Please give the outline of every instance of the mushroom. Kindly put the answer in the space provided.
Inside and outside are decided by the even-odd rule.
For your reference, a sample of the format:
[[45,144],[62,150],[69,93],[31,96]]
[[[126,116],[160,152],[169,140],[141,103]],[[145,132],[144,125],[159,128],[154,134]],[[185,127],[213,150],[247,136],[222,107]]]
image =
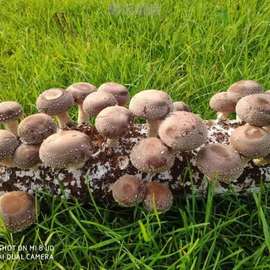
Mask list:
[[111,106],[102,110],[97,116],[95,122],[95,126],[98,132],[103,136],[109,139],[107,140],[108,145],[112,147],[117,146],[118,142],[118,139],[123,136],[128,132],[131,125],[132,124],[133,116],[132,114],[127,108],[119,106]]
[[83,82],[78,82],[80,83],[75,83],[69,86],[66,90],[71,93],[73,97],[75,102],[78,106],[79,110],[78,115],[78,125],[89,122],[88,121],[88,115],[84,112],[83,107],[83,102],[86,97],[91,93],[95,92],[96,90],[96,86],[89,83]]
[[265,130],[259,127],[251,126],[248,124],[244,124],[246,125],[240,126],[233,131],[230,138],[230,142],[236,151],[245,157],[251,159],[256,158],[263,157],[269,154],[270,152],[270,134]]
[[168,170],[173,166],[175,158],[173,154],[169,150],[158,138],[154,137],[143,139],[134,146],[131,151],[130,156],[130,160],[134,167],[143,172],[150,173],[150,174],[157,173]]
[[38,113],[27,117],[21,121],[18,127],[18,137],[19,135],[21,141],[25,144],[38,144],[42,143],[42,141],[57,131],[57,126],[49,115],[42,113]]
[[123,106],[124,106],[128,103],[129,99],[129,94],[128,90],[125,86],[115,82],[107,82],[103,84],[98,88],[98,91],[103,91],[109,93],[113,95],[117,101],[118,105]]
[[217,119],[220,120],[224,120],[228,119],[229,114],[233,112],[235,112],[235,108],[237,103],[241,97],[238,93],[232,92],[221,92],[212,96],[209,103],[210,107],[216,112],[217,112]]
[[33,168],[38,164],[41,162],[39,156],[39,150],[40,146],[39,145],[35,145],[21,144],[16,150],[14,154],[13,161],[14,166],[19,168],[22,169],[28,169]]
[[146,187],[146,195],[144,201],[144,207],[149,211],[154,211],[155,209],[159,212],[163,213],[169,210],[171,207],[173,203],[173,197],[172,193],[168,187],[167,185],[159,183],[160,182],[151,181],[153,182],[148,183]]
[[117,101],[113,95],[109,93],[101,91],[97,91],[90,94],[86,97],[83,103],[83,109],[85,112],[90,118],[98,115],[99,113],[100,112],[107,107],[117,105]]
[[241,120],[251,125],[260,127],[265,126],[269,126],[270,124],[270,95],[268,94],[256,94],[252,95],[246,96],[240,99],[236,106],[236,113]]
[[158,133],[161,140],[164,144],[171,148],[175,151],[189,151],[195,149],[205,143],[207,139],[207,127],[200,117],[192,113],[183,111],[178,111],[170,114],[160,125]]
[[13,101],[7,101],[5,102],[1,102],[0,105],[0,123],[3,123],[6,129],[13,133],[13,134],[17,136],[18,119],[22,116],[23,112],[22,106],[18,103]]
[[71,170],[75,169],[79,169],[83,167],[85,163],[89,158],[92,151],[89,139],[87,135],[78,131],[72,130],[62,131],[61,133],[57,133],[50,136],[45,140],[43,142],[40,147],[39,153],[41,161],[48,167],[62,169],[66,168]]
[[263,89],[261,85],[257,82],[253,80],[241,80],[232,84],[227,91],[229,92],[233,92],[239,94],[243,97],[249,95],[251,95],[261,93],[263,92]]
[[112,186],[111,188],[113,197],[116,202],[120,205],[124,207],[131,207],[136,205],[144,200],[146,189],[144,181],[143,181],[135,176],[126,174],[118,179]]
[[13,161],[12,163],[14,153],[16,149],[19,145],[20,143],[16,136],[14,134],[7,130],[0,130],[0,164],[4,165],[5,166],[9,166],[9,167],[13,165]]
[[174,111],[184,111],[191,112],[191,110],[189,106],[185,103],[181,101],[177,101],[173,103]]
[[130,111],[136,116],[146,118],[149,128],[148,137],[153,137],[157,136],[157,133],[160,122],[163,119],[173,110],[173,103],[170,97],[166,92],[158,90],[154,90],[145,90],[138,93],[131,99],[129,106]]
[[36,104],[39,112],[45,113],[52,116],[56,116],[58,120],[60,129],[64,129],[71,121],[69,117],[68,112],[69,108],[74,104],[74,100],[72,94],[60,88],[54,88],[47,90],[40,95],[38,96]]
[[229,183],[233,180],[237,179],[241,175],[243,171],[243,163],[240,156],[236,150],[232,146],[217,143],[213,144],[209,144],[201,148],[197,155],[196,164],[200,171],[212,181],[216,180],[222,182]]
[[25,229],[34,223],[36,218],[35,203],[34,199],[31,195],[26,192],[20,191],[11,191],[13,192],[8,192],[4,194],[0,197],[0,214],[3,220],[5,227],[9,230],[13,232],[17,232],[21,231]]

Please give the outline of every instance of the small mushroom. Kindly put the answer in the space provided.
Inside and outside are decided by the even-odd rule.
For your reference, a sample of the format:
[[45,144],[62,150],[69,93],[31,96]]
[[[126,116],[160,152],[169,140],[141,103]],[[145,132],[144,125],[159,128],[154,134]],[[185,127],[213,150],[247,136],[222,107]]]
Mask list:
[[159,183],[160,182],[151,181],[153,182],[148,183],[146,187],[146,195],[144,201],[144,207],[149,211],[154,211],[155,209],[159,212],[163,213],[169,210],[171,207],[173,203],[173,195],[167,185]]
[[235,129],[232,133],[230,138],[230,142],[236,151],[245,157],[251,159],[267,156],[270,152],[270,134],[265,130],[259,127],[251,126],[249,124],[245,124],[245,125],[239,127]]
[[49,115],[42,113],[38,113],[27,117],[21,121],[18,127],[18,137],[19,135],[21,141],[25,144],[38,144],[42,143],[42,141],[57,131],[57,126]]
[[13,232],[17,232],[21,231],[25,229],[34,223],[36,218],[35,203],[34,199],[31,195],[26,192],[20,191],[11,191],[13,192],[8,192],[4,194],[0,197],[0,214],[4,223],[5,227],[9,230]]
[[130,111],[137,117],[141,117],[146,119],[149,127],[148,137],[153,137],[157,136],[157,133],[160,122],[162,120],[173,110],[173,103],[170,97],[166,92],[158,90],[154,90],[145,90],[138,93],[131,99],[129,106]]
[[169,150],[158,138],[154,137],[143,139],[134,146],[131,151],[130,156],[130,160],[134,167],[143,172],[150,173],[157,173],[168,170],[173,166],[175,158],[173,154]]
[[200,117],[192,113],[183,111],[178,111],[170,114],[160,125],[158,133],[161,140],[164,144],[171,148],[175,151],[189,151],[195,149],[205,143],[207,139],[207,127]]
[[14,134],[7,130],[0,130],[0,164],[4,165],[5,166],[9,166],[9,167],[13,165],[13,161],[12,163],[14,153],[16,149],[19,145],[20,143],[16,136]]
[[133,117],[132,113],[126,108],[121,106],[111,106],[102,110],[97,116],[95,122],[95,126],[98,132],[103,136],[109,139],[108,140],[107,142],[109,146],[113,147],[118,145],[118,139],[123,136],[128,132],[130,127],[132,123]]
[[212,96],[209,103],[210,107],[216,112],[217,112],[217,119],[220,120],[224,120],[228,119],[229,114],[235,112],[235,108],[237,103],[241,97],[238,93],[232,92],[221,92]]
[[21,144],[16,150],[14,154],[13,161],[14,166],[19,168],[22,169],[27,169],[34,168],[41,162],[39,156],[39,150],[40,146],[39,145],[35,145]]
[[251,125],[260,127],[265,126],[269,126],[270,124],[270,95],[268,94],[256,94],[252,95],[246,96],[240,99],[236,106],[236,113],[239,118],[243,121]]
[[83,82],[78,82],[80,83],[75,83],[69,86],[66,90],[71,93],[73,97],[75,102],[78,106],[79,110],[78,115],[78,125],[89,122],[88,121],[88,115],[84,112],[83,107],[83,102],[86,97],[90,94],[96,91],[96,86],[89,83]]
[[243,171],[243,163],[240,156],[237,152],[232,146],[217,143],[215,144],[209,144],[201,148],[197,155],[196,165],[203,174],[208,177],[208,179],[212,181],[216,180],[222,182],[229,183],[233,180],[237,179],[241,175]]
[[101,111],[107,107],[117,105],[117,101],[113,95],[109,93],[101,91],[97,91],[90,94],[86,97],[83,103],[83,109],[88,116],[90,118],[98,115]]
[[56,116],[58,120],[60,129],[64,129],[71,121],[69,117],[68,112],[69,108],[74,104],[74,100],[72,94],[60,88],[54,88],[47,90],[40,95],[38,96],[36,104],[39,112],[45,113],[52,116]]
[[13,134],[17,136],[18,119],[22,116],[23,112],[22,106],[16,102],[12,101],[7,101],[5,102],[1,102],[0,105],[0,123],[3,123],[6,129],[13,133]]
[[63,131],[59,133],[54,134],[50,136],[41,144],[39,153],[41,161],[47,166],[53,168],[64,169],[64,168],[72,170],[75,169],[79,169],[83,167],[85,163],[89,158],[92,151],[89,139],[87,135],[81,132],[73,130],[69,130],[67,131]]
[[145,196],[146,188],[144,181],[143,181],[135,176],[131,175],[125,175],[121,177],[112,185],[111,189],[113,197],[116,202],[120,205],[124,207],[130,207],[134,206],[143,201]]
[[189,106],[185,103],[181,101],[177,101],[173,103],[174,111],[184,111],[191,112],[191,110]]
[[229,87],[228,92],[233,92],[239,94],[243,97],[249,95],[251,95],[261,93],[263,92],[263,88],[262,87],[259,83],[253,80],[241,80],[234,83]]
[[117,101],[118,105],[123,106],[124,106],[128,103],[129,99],[129,94],[128,90],[125,86],[115,82],[107,82],[103,84],[98,88],[98,91],[103,91],[109,93],[113,95]]

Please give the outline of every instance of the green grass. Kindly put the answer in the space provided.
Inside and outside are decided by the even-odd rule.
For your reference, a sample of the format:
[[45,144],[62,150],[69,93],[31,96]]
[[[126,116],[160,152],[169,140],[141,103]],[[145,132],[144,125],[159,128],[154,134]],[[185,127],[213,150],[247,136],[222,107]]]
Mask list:
[[[126,1],[68,0],[51,1],[31,0],[23,1],[1,0],[0,12],[0,100],[17,100],[24,105],[26,115],[35,112],[35,100],[38,94],[49,87],[65,87],[76,81],[88,81],[97,85],[110,80],[126,83],[132,94],[147,87],[166,90],[176,100],[182,100],[191,105],[193,111],[207,118],[215,116],[208,108],[208,100],[213,93],[227,89],[232,82],[241,79],[257,79],[266,89],[270,88],[270,46],[269,2],[261,0],[211,1],[199,0],[131,1],[133,6],[125,6]],[[207,198],[178,198],[172,210],[164,215],[148,214],[140,208],[132,209],[107,208],[100,203],[94,204],[89,197],[89,205],[83,206],[78,203],[53,198],[48,194],[39,197],[41,209],[37,225],[17,235],[1,231],[0,244],[54,245],[54,261],[0,261],[2,269],[188,269],[223,269],[270,269],[269,191],[262,189],[258,194],[245,197],[230,195],[215,198],[210,191]],[[149,14],[151,3],[155,5],[152,16],[138,14],[143,7]],[[120,14],[110,13],[110,7],[118,10]]]

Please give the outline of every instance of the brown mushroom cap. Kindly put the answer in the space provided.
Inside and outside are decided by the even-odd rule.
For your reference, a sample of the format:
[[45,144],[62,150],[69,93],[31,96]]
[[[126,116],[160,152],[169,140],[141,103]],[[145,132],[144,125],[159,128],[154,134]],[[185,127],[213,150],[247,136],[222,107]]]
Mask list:
[[12,133],[6,130],[0,130],[0,162],[9,159],[11,159],[16,149],[19,145],[20,143],[16,136]]
[[107,107],[117,105],[117,101],[113,95],[109,93],[101,91],[97,91],[99,92],[94,92],[88,95],[85,99],[83,103],[83,109],[89,116],[90,117],[96,116],[97,114]]
[[17,120],[21,115],[22,117],[23,111],[22,107],[19,103],[12,101],[8,101],[4,102],[1,102],[0,105],[0,122],[4,123],[7,122],[14,120]]
[[173,103],[174,111],[184,111],[191,112],[191,110],[189,106],[185,103],[181,101],[177,101]]
[[72,130],[64,131],[52,135],[45,140],[41,144],[39,153],[41,161],[47,166],[53,168],[61,168],[74,169],[81,168],[89,158],[89,156],[91,153],[91,147],[89,137],[85,134],[78,131]]
[[242,174],[243,170],[243,164],[241,160],[240,155],[236,152],[232,146],[228,145],[224,145],[217,143],[215,144],[210,144],[205,146],[201,148],[197,155],[196,164],[200,171],[211,180],[215,180],[228,183],[232,180],[236,179]]
[[270,153],[270,135],[267,131],[262,128],[253,126],[248,125],[250,124],[246,124],[244,125],[239,127],[235,129],[232,133],[230,138],[230,142],[234,148],[237,152],[246,157],[251,159],[255,158],[264,157]]
[[129,95],[128,90],[125,86],[115,82],[107,82],[103,84],[98,88],[98,91],[103,91],[109,93],[113,95],[117,101],[118,105],[123,106],[127,104],[129,100]]
[[112,185],[111,189],[113,197],[116,202],[120,205],[126,207],[130,207],[134,206],[139,203],[142,202],[145,196],[146,188],[144,181],[143,181],[135,176],[131,175],[125,175],[121,177]]
[[49,115],[42,113],[38,113],[27,117],[21,121],[18,127],[18,135],[23,143],[28,144],[38,144],[42,143],[42,141],[57,131],[57,126]]
[[111,106],[102,110],[97,116],[95,122],[95,126],[97,130],[101,135],[106,137],[109,138],[117,138],[122,136],[126,134],[129,130],[129,128],[132,123],[133,117],[132,113],[126,108],[121,106]]
[[175,158],[173,154],[169,150],[159,139],[154,137],[143,139],[132,148],[130,155],[130,159],[134,167],[143,172],[152,173],[156,173],[168,170],[173,166]]
[[69,86],[66,90],[71,93],[74,99],[74,102],[77,104],[82,104],[85,98],[91,93],[95,92],[96,90],[96,86],[86,82],[77,82],[79,83],[75,83]]
[[177,151],[187,151],[195,149],[201,145],[206,142],[207,136],[207,128],[201,118],[194,114],[189,112],[182,111],[178,111],[170,114],[160,125],[158,133],[162,142],[173,149]]
[[156,209],[156,210],[160,212],[164,212],[168,211],[171,207],[173,203],[173,197],[172,193],[168,187],[167,185],[152,181],[152,182],[148,183],[146,189],[146,195],[144,201],[144,206],[148,211],[152,211]]
[[230,92],[234,92],[239,94],[243,97],[249,95],[251,95],[261,93],[263,92],[262,86],[257,82],[253,80],[240,80],[231,85],[228,90]]
[[41,162],[39,156],[39,145],[33,145],[21,144],[16,150],[14,154],[13,160],[14,166],[23,169],[29,169],[34,167]]
[[27,193],[22,191],[14,191],[12,192],[8,192],[0,197],[0,214],[2,218],[7,229],[11,230],[12,232],[16,232],[24,230],[35,222],[36,215],[35,212],[35,202],[33,197]]
[[236,113],[240,119],[247,123],[251,124],[250,125],[262,127],[263,126],[269,126],[270,124],[270,95],[268,94],[253,94],[255,95],[251,95],[241,98],[239,101],[236,106]]

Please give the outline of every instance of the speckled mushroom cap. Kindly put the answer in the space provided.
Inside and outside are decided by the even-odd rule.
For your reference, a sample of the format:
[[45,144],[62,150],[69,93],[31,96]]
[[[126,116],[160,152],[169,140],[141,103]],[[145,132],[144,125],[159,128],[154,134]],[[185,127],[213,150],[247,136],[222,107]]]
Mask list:
[[173,103],[170,97],[167,93],[163,91],[150,89],[151,90],[145,90],[138,93],[134,96],[132,98],[130,102],[129,107],[130,111],[135,115],[139,117],[143,117],[147,119],[148,120],[159,120],[165,118],[172,110],[173,112]]
[[23,169],[28,169],[32,168],[41,162],[39,156],[39,150],[40,146],[38,145],[33,145],[21,144],[16,150],[14,154],[13,161],[14,166]]
[[126,207],[130,207],[134,206],[139,203],[142,202],[145,196],[146,188],[145,182],[135,176],[131,175],[125,175],[121,177],[112,185],[111,189],[113,197],[116,202],[120,205]]
[[111,106],[102,110],[97,116],[95,122],[95,126],[98,132],[102,135],[108,138],[117,138],[126,134],[129,130],[130,125],[132,124],[133,116],[131,112],[126,108],[121,106]]
[[269,126],[270,124],[270,95],[268,94],[253,94],[255,95],[251,95],[241,98],[239,101],[236,106],[236,113],[239,118],[243,121],[250,124],[250,125],[262,127],[263,126]]
[[118,105],[123,106],[127,104],[129,100],[129,95],[128,90],[125,86],[115,82],[107,82],[103,84],[98,88],[98,91],[103,91],[109,93],[113,95],[117,101]]
[[167,185],[153,181],[149,183],[148,182],[146,189],[146,195],[144,201],[144,207],[149,211],[154,211],[154,208],[155,209],[160,212],[164,212],[168,211],[171,207],[173,203],[173,197],[172,193],[168,187]]
[[239,94],[243,97],[249,95],[251,95],[264,92],[263,91],[262,86],[257,82],[253,80],[240,80],[231,85],[228,90],[230,92],[234,92]]
[[19,145],[20,143],[16,136],[12,133],[6,130],[0,130],[0,161],[2,161],[8,159],[12,157],[16,149]]
[[91,148],[90,141],[89,137],[85,134],[81,132],[73,130],[63,131],[52,135],[45,140],[41,144],[39,153],[41,161],[47,166],[53,168],[63,168],[74,169],[81,168],[88,159],[91,153]]
[[83,103],[83,109],[89,116],[90,117],[96,116],[97,114],[107,107],[117,105],[117,101],[113,95],[109,93],[102,91],[98,91],[90,94],[86,97]]
[[5,224],[6,228],[13,232],[16,232],[24,230],[35,222],[36,215],[35,214],[35,202],[33,197],[29,194],[25,192],[21,191],[15,191],[11,192],[4,193],[0,198],[0,214]]
[[67,111],[74,104],[74,100],[73,97],[71,93],[61,88],[53,88],[45,91],[41,94],[39,96],[37,99],[36,104],[39,112],[45,113],[51,115],[57,115]]
[[22,106],[18,103],[13,101],[6,101],[0,103],[0,122],[4,123],[9,121],[16,120],[23,114],[23,110]]
[[143,139],[134,146],[131,151],[130,156],[131,163],[139,170],[143,172],[152,173],[156,173],[168,170],[173,166],[175,158],[173,154],[169,150],[159,139],[154,137]]
[[27,117],[21,121],[18,127],[18,135],[23,143],[28,144],[38,144],[42,143],[43,140],[57,131],[57,126],[53,120],[49,115],[42,113],[38,113]]
[[160,125],[158,133],[162,142],[173,149],[177,151],[187,151],[192,150],[198,147],[206,142],[207,136],[207,128],[201,118],[194,114],[189,112],[182,111],[178,111],[170,114]]
[[189,106],[185,103],[181,101],[177,101],[173,103],[174,111],[184,111],[191,112],[191,110]]
[[221,92],[212,96],[209,102],[210,108],[217,112],[223,112],[228,113],[235,112],[235,107],[237,103],[241,97],[238,93],[232,92]]
[[79,83],[75,83],[69,86],[66,90],[71,93],[74,99],[75,103],[80,104],[82,104],[85,98],[91,93],[95,92],[96,90],[96,86],[92,84],[85,82],[77,82]]
[[215,180],[228,183],[232,180],[236,179],[242,174],[243,170],[243,164],[241,160],[240,156],[236,150],[231,146],[217,143],[215,144],[210,144],[205,146],[201,148],[197,155],[196,164],[200,171],[211,180]]
[[230,142],[237,152],[248,158],[256,158],[263,157],[269,154],[270,152],[270,134],[265,130],[259,127],[251,126],[249,124],[245,124],[245,125],[239,127],[235,129],[232,133],[230,138]]

